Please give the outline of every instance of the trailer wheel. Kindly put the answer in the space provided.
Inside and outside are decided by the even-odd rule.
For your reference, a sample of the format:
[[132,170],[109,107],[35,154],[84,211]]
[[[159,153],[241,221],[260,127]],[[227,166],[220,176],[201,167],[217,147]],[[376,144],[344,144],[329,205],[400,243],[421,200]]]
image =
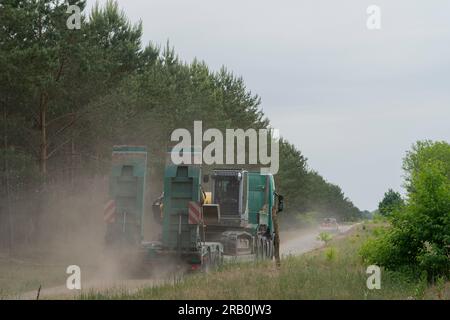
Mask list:
[[210,264],[210,266],[215,270],[217,269],[219,262],[219,252],[217,248],[211,253]]
[[273,240],[269,240],[269,259],[272,260],[273,260],[274,256],[274,242]]
[[206,262],[204,258],[202,262],[202,271],[209,274],[212,260],[212,258],[211,252],[208,248],[208,252],[205,256],[206,258]]
[[253,242],[253,254],[255,254],[256,258],[259,258],[260,254],[259,249],[260,251],[259,246],[260,248],[259,238],[255,238]]
[[223,257],[219,248],[218,246],[216,249],[215,266],[217,270],[223,263]]
[[262,244],[261,239],[257,239],[259,240],[256,243],[256,257],[259,261],[260,260],[263,258],[262,248]]
[[267,252],[266,256],[268,260],[269,258],[270,260],[271,252],[271,244],[270,240],[266,240]]
[[269,255],[268,252],[268,241],[265,239],[263,239],[263,259],[267,259]]

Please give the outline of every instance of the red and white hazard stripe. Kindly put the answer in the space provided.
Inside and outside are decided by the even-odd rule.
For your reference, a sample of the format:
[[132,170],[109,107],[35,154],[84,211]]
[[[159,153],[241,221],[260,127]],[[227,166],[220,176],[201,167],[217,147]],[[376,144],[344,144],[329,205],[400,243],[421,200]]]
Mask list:
[[192,201],[190,201],[188,205],[188,223],[191,224],[198,224],[202,223],[203,219],[202,209],[199,203]]
[[109,200],[106,204],[104,208],[104,221],[107,223],[113,223],[115,222],[116,210],[116,205],[114,200]]

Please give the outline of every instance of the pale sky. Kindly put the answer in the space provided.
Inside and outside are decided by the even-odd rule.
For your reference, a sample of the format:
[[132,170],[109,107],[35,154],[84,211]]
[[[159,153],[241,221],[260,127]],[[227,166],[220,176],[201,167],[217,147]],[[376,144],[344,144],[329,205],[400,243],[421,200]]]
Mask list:
[[[196,57],[204,61],[215,71],[223,65],[236,74],[243,77],[248,88],[262,98],[262,108],[274,127],[309,159],[309,165],[328,180],[341,186],[346,195],[361,209],[375,210],[386,189],[391,188],[401,191],[402,178],[401,159],[413,143],[418,139],[450,140],[450,2],[446,0],[419,1],[403,0],[343,0],[339,1],[301,0],[118,0],[119,4],[133,23],[142,20],[144,29],[143,41],[164,45],[168,39],[182,60],[191,61]],[[381,30],[368,30],[366,26],[368,5],[377,4],[381,9]],[[88,0],[89,5],[95,2]]]

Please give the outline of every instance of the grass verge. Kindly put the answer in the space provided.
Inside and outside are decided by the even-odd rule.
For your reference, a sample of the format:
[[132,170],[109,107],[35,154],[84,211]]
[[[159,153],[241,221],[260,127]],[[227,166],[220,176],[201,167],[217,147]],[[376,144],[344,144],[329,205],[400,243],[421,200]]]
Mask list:
[[43,265],[27,261],[4,259],[0,259],[0,299],[5,298],[11,298],[18,297],[23,293],[29,291],[37,291],[39,287],[53,286],[61,283],[65,283],[66,276],[64,267],[55,265]]
[[261,262],[231,265],[225,265],[218,270],[209,274],[199,274],[187,277],[180,281],[176,281],[158,286],[143,288],[131,294],[124,291],[91,292],[80,295],[81,299],[212,299],[226,300],[247,299],[401,299],[450,299],[450,285],[445,283],[430,287],[423,281],[409,278],[399,273],[381,270],[381,290],[368,290],[366,283],[367,279],[366,268],[358,254],[359,249],[364,240],[371,236],[380,227],[375,224],[365,223],[354,228],[347,234],[334,239],[325,247],[300,256],[289,256],[284,258],[280,269],[275,268],[272,262]]

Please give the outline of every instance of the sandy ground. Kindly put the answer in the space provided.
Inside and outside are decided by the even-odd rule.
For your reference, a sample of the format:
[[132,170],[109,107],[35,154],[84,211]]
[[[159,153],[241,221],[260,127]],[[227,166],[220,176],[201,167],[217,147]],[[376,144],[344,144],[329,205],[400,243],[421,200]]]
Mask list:
[[[73,299],[82,294],[87,294],[92,291],[96,292],[101,291],[106,292],[110,290],[115,292],[120,291],[127,293],[132,293],[137,291],[141,288],[163,284],[175,280],[167,277],[162,277],[155,279],[135,279],[111,280],[109,279],[93,281],[82,281],[82,290],[70,290],[64,285],[48,288],[42,288],[39,295],[41,299]],[[289,231],[282,233],[281,244],[281,256],[292,255],[299,255],[321,247],[324,244],[316,239],[320,232],[317,228],[316,230],[311,230]],[[13,299],[36,299],[37,295],[37,291],[28,292],[16,297],[10,297]],[[340,235],[348,232],[354,225],[345,225],[340,227]]]

